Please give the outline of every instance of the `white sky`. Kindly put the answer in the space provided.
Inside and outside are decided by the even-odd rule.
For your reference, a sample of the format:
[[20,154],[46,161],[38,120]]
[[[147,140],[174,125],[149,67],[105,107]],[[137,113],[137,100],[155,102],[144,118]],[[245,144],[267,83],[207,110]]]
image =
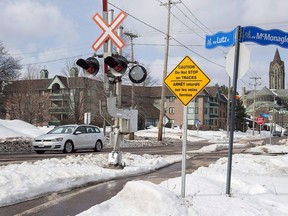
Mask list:
[[[1,0],[0,5],[1,10],[0,17],[1,39],[11,54],[16,57],[22,57],[22,63],[26,65],[32,63],[41,68],[46,67],[50,72],[50,78],[57,74],[61,75],[67,61],[73,62],[80,57],[86,58],[92,55],[94,51],[91,47],[94,42],[100,35],[102,31],[92,19],[96,12],[102,14],[102,1],[94,0],[86,0],[80,4],[78,0],[52,0],[48,1],[34,0]],[[225,70],[225,57],[230,49],[221,47],[211,50],[205,49],[205,34],[214,34],[220,31],[227,32],[239,26],[256,26],[266,30],[279,29],[288,33],[288,25],[287,14],[288,2],[284,0],[275,1],[271,0],[236,0],[232,1],[220,0],[208,0],[198,1],[182,0],[181,4],[173,6],[171,12],[171,31],[169,35],[190,48],[190,50],[181,47],[174,39],[170,41],[168,73],[172,71],[179,62],[187,55],[211,78],[211,85],[218,83],[228,85],[228,76]],[[134,59],[142,63],[149,68],[155,78],[162,79],[165,44],[165,35],[167,23],[167,10],[160,2],[166,3],[168,1],[152,0],[139,1],[131,0],[120,1],[112,0],[107,9],[113,9],[115,13],[114,18],[120,11],[114,5],[128,13],[128,17],[123,21],[124,31],[128,31],[140,36],[134,40]],[[269,64],[273,59],[276,48],[278,47],[282,60],[287,61],[288,55],[287,50],[273,45],[267,46],[262,46],[252,43],[246,43],[251,53],[251,62],[250,69],[238,83],[238,92],[242,86],[253,89],[251,77],[261,77],[261,85],[256,88],[268,87],[268,80]],[[130,52],[130,46],[126,45],[123,51],[126,54]],[[101,48],[98,53],[102,52]]]
[[[131,181],[114,197],[81,213],[80,215],[112,215],[135,215],[139,216],[150,215],[166,216],[205,215],[221,216],[226,215],[253,215],[257,216],[270,215],[284,216],[288,214],[288,189],[287,185],[288,179],[288,144],[285,136],[278,146],[262,146],[260,141],[253,142],[255,146],[248,151],[262,153],[262,155],[242,154],[233,155],[232,166],[231,197],[226,196],[227,157],[222,158],[208,167],[201,167],[191,174],[186,175],[185,199],[181,197],[181,177],[167,180],[158,185],[147,181]],[[53,158],[19,164],[11,164],[4,166],[0,166],[0,206],[3,206],[41,196],[41,194],[57,192],[90,182],[95,182],[153,170],[158,168],[181,160],[182,155],[168,156],[135,155],[123,152],[123,160],[127,166],[122,170],[113,170],[105,168],[108,161],[108,154],[104,153],[75,156],[68,156],[62,159]],[[197,152],[210,152],[219,149],[227,148],[226,131],[198,131],[187,131],[189,140],[209,139],[217,144],[201,149]],[[20,135],[25,134],[30,137],[35,137],[41,130],[42,134],[45,129],[38,129],[22,121],[9,121],[1,120],[0,125],[0,138],[5,139],[9,131],[15,136],[19,136],[15,131],[21,131]],[[235,138],[238,142],[235,147],[239,148],[255,138],[270,136],[268,132],[257,133],[253,137],[249,131],[245,133],[235,132]],[[137,136],[157,136],[157,128],[136,132]],[[179,130],[165,128],[165,137],[179,138]],[[286,153],[278,156],[268,156],[266,153]],[[21,128],[27,128],[26,134]]]

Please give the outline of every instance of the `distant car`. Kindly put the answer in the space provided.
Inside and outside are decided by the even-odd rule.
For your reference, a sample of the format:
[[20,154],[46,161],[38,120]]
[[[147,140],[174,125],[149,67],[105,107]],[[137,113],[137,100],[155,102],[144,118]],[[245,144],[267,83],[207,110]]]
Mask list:
[[98,152],[102,150],[105,138],[103,132],[97,126],[89,125],[65,125],[56,127],[50,131],[46,134],[34,138],[33,143],[33,150],[37,152],[35,153],[42,154],[46,151],[61,151],[64,153],[70,153],[75,151],[79,149],[92,149]]
[[282,133],[281,131],[274,131],[273,134],[273,136],[277,136],[281,137]]

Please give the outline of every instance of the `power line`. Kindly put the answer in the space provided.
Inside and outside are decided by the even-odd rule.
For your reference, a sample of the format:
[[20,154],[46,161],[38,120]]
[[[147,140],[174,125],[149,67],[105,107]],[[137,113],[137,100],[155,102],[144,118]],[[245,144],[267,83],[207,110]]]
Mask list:
[[58,48],[46,50],[35,51],[31,52],[17,53],[12,53],[11,55],[15,56],[24,55],[31,55],[40,53],[45,52],[46,52],[46,55],[52,55],[63,52],[66,52],[70,50],[75,51],[87,49],[87,47],[80,46],[82,47],[75,49],[75,47],[74,45],[72,49],[71,47]]
[[78,58],[76,57],[91,55],[91,53],[86,53],[88,54],[85,54],[73,56],[62,58],[61,58],[50,60],[39,62],[33,63],[23,64],[23,66],[27,66],[31,65],[40,64],[52,62],[65,60],[73,58]]
[[[199,54],[188,47],[189,45],[185,45],[181,42],[175,38],[171,36],[169,37],[174,40],[183,47],[196,55],[201,58],[221,68],[225,68],[225,66],[219,64]],[[164,32],[141,20],[131,14],[126,11],[127,15],[128,15],[136,20],[149,27],[153,29],[162,34],[167,35]],[[119,10],[121,10],[122,9],[109,2],[108,3]],[[246,86],[249,87],[249,85],[245,82],[243,80],[239,80]],[[224,53],[224,51],[220,49],[223,53]],[[208,30],[211,32],[213,31]],[[160,1],[159,1],[159,2],[163,3]],[[203,24],[202,24],[202,25],[206,26]],[[198,20],[197,17],[196,19]],[[175,44],[174,46],[176,46]]]
[[[173,37],[169,37],[174,40],[182,46],[199,57],[205,60],[222,68],[226,68],[224,66],[212,61],[212,60],[209,59],[192,50],[188,47],[175,38]],[[131,14],[126,11],[126,14],[138,21],[147,26],[163,34],[164,35],[166,35],[166,33],[141,20],[137,18]],[[120,10],[122,9],[109,2],[108,3],[119,10]]]
[[171,13],[174,17],[176,19],[185,26],[193,32],[198,36],[203,39],[205,38],[203,37],[198,33],[196,32],[182,21],[172,12]]
[[[213,33],[209,28],[198,19],[186,5],[182,0],[182,3],[184,6],[196,20],[197,21],[203,26],[211,33]],[[203,29],[200,27],[204,32],[209,33]],[[196,23],[195,24],[198,26]]]

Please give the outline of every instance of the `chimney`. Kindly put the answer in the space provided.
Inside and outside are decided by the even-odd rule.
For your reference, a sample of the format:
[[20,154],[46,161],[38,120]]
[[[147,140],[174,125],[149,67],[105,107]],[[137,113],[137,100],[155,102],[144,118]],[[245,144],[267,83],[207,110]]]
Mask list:
[[48,79],[48,77],[49,73],[47,69],[42,69],[40,72],[40,79]]

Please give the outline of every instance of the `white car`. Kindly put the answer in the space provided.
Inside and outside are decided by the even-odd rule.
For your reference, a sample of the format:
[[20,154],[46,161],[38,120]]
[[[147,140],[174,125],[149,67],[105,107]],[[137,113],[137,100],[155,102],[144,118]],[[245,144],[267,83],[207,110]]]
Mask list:
[[35,153],[42,154],[46,151],[61,151],[64,153],[69,153],[74,152],[79,149],[92,149],[98,152],[102,150],[105,138],[103,133],[99,127],[91,125],[63,125],[54,128],[46,134],[34,138],[33,143],[33,150],[37,152]]

